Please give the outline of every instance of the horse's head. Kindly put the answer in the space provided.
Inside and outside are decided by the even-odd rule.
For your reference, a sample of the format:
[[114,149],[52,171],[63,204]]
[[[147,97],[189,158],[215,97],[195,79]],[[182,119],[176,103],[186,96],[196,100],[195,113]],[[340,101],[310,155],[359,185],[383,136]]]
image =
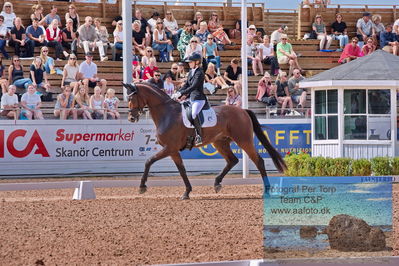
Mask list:
[[140,115],[143,113],[144,103],[141,102],[138,96],[138,92],[139,92],[138,88],[135,84],[131,83],[132,84],[127,84],[122,82],[122,84],[127,90],[128,101],[129,101],[128,105],[129,109],[128,120],[131,122],[138,122],[139,120]]

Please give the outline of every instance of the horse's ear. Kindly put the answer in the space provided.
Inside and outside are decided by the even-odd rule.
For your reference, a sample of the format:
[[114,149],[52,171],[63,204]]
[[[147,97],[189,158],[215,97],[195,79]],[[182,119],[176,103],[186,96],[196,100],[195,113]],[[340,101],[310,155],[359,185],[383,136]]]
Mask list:
[[133,83],[130,84],[124,83],[122,81],[122,85],[127,89],[127,94],[128,96],[136,94],[138,91],[138,90],[137,86]]

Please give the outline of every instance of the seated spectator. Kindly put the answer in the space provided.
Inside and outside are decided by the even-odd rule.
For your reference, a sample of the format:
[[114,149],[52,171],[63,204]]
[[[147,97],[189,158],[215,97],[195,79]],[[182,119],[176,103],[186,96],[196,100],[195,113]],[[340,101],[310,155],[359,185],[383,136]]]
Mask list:
[[12,58],[11,64],[8,69],[8,79],[11,84],[16,86],[17,89],[23,89],[24,92],[27,87],[28,87],[28,85],[32,84],[32,81],[28,78],[24,78],[24,74],[23,67],[21,64],[20,59],[18,56],[14,55]]
[[186,48],[194,35],[192,34],[194,33],[191,22],[187,21],[186,21],[177,46],[177,50],[179,51],[180,55],[180,59],[183,60],[186,56],[185,57]]
[[396,34],[392,32],[392,25],[387,25],[384,31],[380,33],[380,47],[385,51],[391,53],[395,55],[398,55],[399,50],[398,48],[399,44],[397,40],[397,36]]
[[85,56],[86,60],[81,63],[79,67],[79,74],[83,79],[83,84],[87,92],[89,91],[89,88],[93,88],[97,86],[97,85],[101,86],[102,92],[102,94],[104,94],[106,90],[107,81],[105,79],[101,79],[98,77],[97,70],[97,66],[93,61],[93,56],[89,51]]
[[303,89],[299,88],[299,82],[303,80],[304,78],[301,74],[300,70],[298,69],[294,69],[293,74],[293,75],[288,81],[288,90],[291,97],[293,103],[297,104],[297,108],[301,108],[305,107],[307,92]]
[[2,62],[2,58],[0,56],[0,85],[1,89],[0,91],[0,95],[3,94],[7,93],[7,92],[9,85],[8,81],[5,77],[5,67]]
[[57,68],[56,70],[55,66],[54,59],[48,55],[49,50],[48,47],[42,47],[40,51],[40,57],[42,60],[43,65],[45,70],[47,74],[57,74],[62,75],[62,71],[61,70]]
[[216,43],[214,43],[213,39],[214,39],[212,34],[208,34],[207,38],[207,42],[203,45],[203,55],[205,58],[207,63],[213,63],[215,66],[216,64],[217,74],[220,75],[221,60],[218,52]]
[[70,54],[68,60],[67,64],[64,66],[62,79],[61,82],[61,89],[63,89],[67,86],[68,86],[73,89],[72,94],[74,95],[76,94],[79,88],[80,82],[79,83],[80,78],[79,73],[79,65],[77,62],[77,58],[75,54]]
[[133,61],[133,68],[132,72],[133,71],[132,75],[133,81],[134,83],[141,82],[143,81],[142,76],[142,70],[139,62],[137,61]]
[[[150,26],[150,32],[153,33],[154,29],[155,29],[157,20],[160,18],[160,14],[158,12],[154,12],[149,20],[147,21],[149,26]],[[141,28],[141,23],[140,26]]]
[[297,56],[293,49],[291,44],[289,43],[288,42],[288,38],[286,34],[281,35],[281,42],[277,44],[277,56],[278,62],[281,66],[281,64],[287,64],[287,62],[290,66],[289,71],[290,75],[295,67],[296,68],[300,69],[301,72],[302,70],[299,64]]
[[71,87],[67,84],[63,89],[62,93],[57,96],[57,100],[54,109],[54,115],[57,119],[58,116],[61,120],[65,120],[69,118],[68,117],[72,116],[75,121],[77,118],[77,110],[73,108],[73,105],[74,97],[71,91]]
[[141,23],[141,30],[143,34],[145,34],[146,43],[145,46],[150,46],[151,44],[151,36],[150,27],[148,24],[147,20],[143,17],[142,16],[141,10],[136,8],[135,12],[135,16],[133,17],[132,21],[139,20]]
[[47,46],[47,42],[45,37],[45,33],[42,27],[39,27],[39,22],[37,18],[34,18],[31,25],[26,29],[27,41],[29,49],[29,50],[27,54],[28,57],[33,57],[34,55],[34,51],[35,47]]
[[85,23],[79,27],[78,31],[79,35],[79,46],[83,46],[85,53],[85,54],[90,52],[90,51],[95,49],[95,47],[98,47],[99,52],[101,60],[103,61],[107,60],[104,58],[106,57],[105,50],[103,43],[98,41],[97,36],[96,30],[94,26],[92,26],[92,22],[93,22],[92,18],[89,16],[85,18]]
[[1,100],[1,105],[0,116],[5,116],[10,119],[18,119],[17,115],[19,106],[18,101],[18,96],[14,93],[16,92],[16,88],[14,85],[10,85],[7,92],[2,95]]
[[62,44],[62,32],[60,28],[58,26],[58,20],[54,19],[51,23],[46,30],[46,35],[47,47],[55,47],[55,57],[57,61],[61,60],[61,54],[63,54],[66,58],[70,55],[65,51],[64,50]]
[[[22,24],[21,18],[17,17],[15,20],[15,25],[11,30],[11,37],[8,45],[14,47],[15,55],[17,55],[21,57],[26,57],[27,53],[29,53],[30,49],[29,48],[29,42],[26,42],[26,38],[27,38],[25,29]],[[21,48],[25,49],[24,53],[21,52]]]
[[187,58],[196,53],[202,56],[202,47],[200,43],[199,45],[199,41],[198,38],[194,36],[194,37],[191,38],[190,43],[191,44],[187,45],[185,53],[185,56],[183,60],[187,59]]
[[46,27],[47,27],[51,24],[54,19],[58,20],[58,24],[61,28],[62,26],[62,24],[60,16],[57,14],[58,10],[58,9],[54,4],[53,6],[52,4],[50,13],[45,16],[44,18],[44,22],[43,26]]
[[27,92],[25,92],[22,96],[21,101],[21,105],[23,109],[22,111],[22,115],[25,116],[29,121],[33,118],[37,120],[43,120],[44,118],[40,108],[42,104],[40,96],[36,94],[36,90],[34,86],[31,84],[27,87]]
[[105,106],[104,101],[105,99],[101,92],[101,88],[98,86],[97,85],[94,89],[94,93],[90,98],[90,107],[93,111],[92,115],[93,119],[102,119],[104,118],[105,110]]
[[110,89],[107,90],[104,102],[104,104],[107,114],[107,116],[109,116],[113,119],[118,119],[120,118],[120,114],[118,111],[119,100],[115,95],[115,90],[110,88]]
[[233,44],[224,30],[223,26],[220,22],[217,13],[212,13],[212,14],[208,23],[208,29],[211,34],[216,38],[216,42],[219,43],[219,41],[222,45]]
[[265,35],[263,38],[263,43],[259,45],[258,49],[259,51],[259,56],[264,64],[270,65],[271,67],[270,71],[270,75],[274,76],[278,76],[277,75],[279,71],[279,65],[274,51],[273,44],[270,43],[269,35]]
[[[107,49],[109,45],[108,35],[109,35],[106,27],[101,25],[101,19],[99,18],[95,18],[94,21],[96,36],[96,40],[95,44],[99,49],[100,56],[101,61],[106,61],[108,60],[107,53]],[[99,47],[103,47],[102,49]]]
[[172,40],[172,43],[175,48],[177,47],[178,39],[179,41],[178,33],[178,29],[179,29],[177,21],[174,17],[172,12],[171,10],[167,10],[165,14],[166,14],[166,16],[163,21],[163,23],[167,38]]
[[157,72],[158,68],[156,65],[156,60],[152,58],[150,58],[148,66],[144,68],[143,77],[143,79],[144,81],[149,79],[153,77],[156,70]]
[[251,64],[252,66],[252,70],[255,76],[258,76],[263,75],[263,67],[262,62],[256,47],[253,43],[253,39],[252,38],[248,38],[247,41],[247,64]]
[[[123,23],[120,19],[117,24],[115,28],[113,33],[114,41],[115,48],[119,50],[123,50]],[[133,23],[133,36],[136,28],[138,27],[138,29],[140,28],[139,21],[136,21]],[[133,43],[135,42],[134,37],[134,35],[133,37]]]
[[194,32],[198,30],[200,26],[200,24],[203,20],[204,22],[203,16],[201,12],[197,11],[194,16],[193,20],[191,22],[192,28],[194,31]]
[[212,91],[209,92],[213,94],[219,89],[226,89],[230,87],[223,78],[223,77],[217,75],[217,73],[215,70],[215,66],[213,63],[209,63],[207,69],[205,73],[205,82],[212,84],[215,89]]
[[340,63],[346,63],[358,58],[359,57],[361,57],[361,50],[359,46],[357,45],[358,43],[358,38],[354,37],[352,40],[352,42],[346,45],[343,52],[342,53],[339,60],[337,61]]
[[162,20],[158,20],[157,23],[156,27],[153,34],[153,40],[152,47],[154,50],[158,50],[160,53],[160,61],[166,62],[170,61],[174,61],[173,60],[172,52],[174,48],[171,40],[167,39],[166,34],[163,28],[163,24]]
[[262,31],[261,30],[257,30],[256,33],[256,34],[253,39],[255,44],[259,44],[263,43],[263,37],[264,35]]
[[211,34],[213,34],[220,26],[220,22],[218,16],[218,14],[214,12],[211,15],[211,16],[208,23],[208,28]]
[[7,27],[3,24],[4,18],[1,14],[0,17],[0,51],[5,59],[9,59],[9,56],[5,49],[5,48],[8,38],[7,39],[8,31]]
[[36,89],[37,93],[43,97],[42,101],[52,101],[52,94],[50,91],[51,86],[49,82],[48,83],[47,75],[44,69],[41,58],[36,56],[30,67],[30,78],[32,82]]
[[201,44],[202,45],[203,45],[207,42],[207,38],[210,33],[209,32],[207,29],[208,27],[206,21],[202,21],[200,24],[199,28],[196,32],[195,35],[199,40]]
[[149,83],[156,86],[157,87],[161,90],[165,89],[164,88],[164,83],[162,79],[161,78],[161,73],[158,69],[153,71],[154,73],[152,77],[146,80]]
[[373,38],[369,37],[366,40],[366,44],[362,47],[361,52],[362,50],[362,55],[364,56],[368,55],[372,53],[376,50],[376,44],[375,46]]
[[230,87],[227,91],[227,96],[225,101],[225,105],[230,105],[234,106],[239,107],[241,108],[242,104],[242,100],[240,95],[234,87]]
[[230,40],[228,36],[224,30],[223,26],[220,23],[220,27],[215,31],[212,34],[215,38],[216,43],[221,45],[220,49],[224,49],[224,46],[227,45],[234,45],[234,43]]
[[86,89],[84,85],[81,85],[78,92],[74,95],[74,99],[73,106],[76,109],[77,117],[82,117],[83,119],[87,119],[92,120],[92,110],[90,107],[90,98]]
[[3,16],[4,20],[3,24],[9,30],[11,30],[14,25],[14,21],[16,17],[16,15],[13,10],[13,6],[11,2],[4,2],[3,9],[1,13],[0,12],[0,16]]
[[228,65],[224,74],[224,79],[228,85],[234,85],[238,83],[241,83],[241,79],[242,69],[238,64],[239,64],[239,60],[237,58],[233,58],[229,66]]
[[173,82],[172,77],[170,74],[165,74],[163,87],[166,94],[168,94],[171,98],[175,91],[175,86]]
[[[277,100],[278,102],[281,106],[281,115],[290,114],[292,114],[293,104],[292,100],[289,93],[288,86],[287,73],[285,72],[281,72],[277,77],[275,84],[276,84],[276,88]],[[291,110],[291,112],[290,113],[286,113],[286,109],[285,111],[287,104]]]
[[69,53],[77,54],[77,48],[78,36],[77,32],[73,30],[73,20],[71,19],[67,19],[66,22],[66,26],[62,31],[62,45],[64,48],[69,50]]
[[42,26],[44,25],[44,19],[43,10],[43,6],[39,4],[35,4],[37,5],[33,5],[32,8],[33,13],[30,16],[30,22],[29,26],[32,25],[33,25],[33,21],[35,18],[39,21],[39,25]]
[[179,81],[183,83],[184,82],[185,82],[187,77],[187,73],[185,72],[184,63],[182,62],[180,62],[176,65],[178,65],[178,68],[176,76],[177,81]]
[[399,18],[397,19],[396,19],[393,25],[393,32],[397,35],[399,35]]
[[341,20],[343,20],[343,16],[339,13],[337,13],[336,16],[336,21],[331,25],[332,37],[333,40],[339,40],[339,42],[340,48],[335,51],[340,52],[341,52],[349,41],[349,38],[347,34],[347,26],[345,22]]
[[373,15],[372,17],[372,21],[374,29],[375,34],[373,38],[374,43],[378,45],[380,33],[386,30],[385,29],[384,25],[381,22],[381,16],[379,15]]
[[234,25],[234,28],[233,29],[229,29],[229,35],[228,33],[229,38],[234,39],[240,39],[241,37],[241,20],[237,20]]
[[[123,22],[122,16],[118,15],[119,16],[116,16],[113,20],[111,24],[114,28],[115,26],[116,28],[118,21],[122,20]],[[134,19],[131,20],[134,21]]]
[[277,51],[277,44],[281,42],[281,37],[284,33],[284,35],[287,36],[285,33],[288,29],[289,28],[285,25],[281,25],[277,30],[273,31],[273,32],[270,37],[271,43],[272,43],[276,53]]
[[149,61],[152,57],[156,62],[156,59],[154,55],[153,49],[150,47],[146,47],[144,56],[142,56],[141,61],[142,67],[144,68],[148,66],[149,65]]
[[68,7],[68,11],[65,15],[65,21],[67,21],[70,19],[72,20],[73,24],[73,32],[76,32],[80,26],[80,23],[79,16],[76,10],[76,6],[74,4],[70,4]]
[[257,91],[256,98],[257,101],[265,103],[268,107],[273,107],[273,108],[277,105],[276,92],[276,87],[272,84],[270,74],[267,72],[265,72],[264,76],[260,79],[258,83],[258,87]]
[[165,81],[166,76],[170,76],[175,88],[181,87],[182,83],[181,81],[178,81],[178,64],[174,63],[173,63],[170,70],[168,70],[165,74],[164,79]]
[[255,25],[251,25],[248,27],[247,34],[247,39],[252,38],[252,39],[255,38],[256,34],[256,27]]
[[312,25],[312,30],[316,32],[317,36],[317,39],[320,40],[319,47],[320,50],[327,49],[330,47],[332,41],[332,37],[329,35],[327,35],[326,27],[324,23],[323,24],[322,16],[320,15],[316,15],[314,23]]
[[375,38],[375,29],[374,29],[372,21],[370,19],[371,14],[368,12],[364,12],[363,15],[363,17],[358,19],[356,26],[357,28],[357,40],[363,43],[367,38],[367,37],[371,37]]
[[133,43],[133,47],[135,51],[135,53],[137,53],[144,56],[146,53],[145,48],[146,50],[145,41],[145,34],[142,34],[141,30],[141,22],[137,20],[133,23],[132,39]]

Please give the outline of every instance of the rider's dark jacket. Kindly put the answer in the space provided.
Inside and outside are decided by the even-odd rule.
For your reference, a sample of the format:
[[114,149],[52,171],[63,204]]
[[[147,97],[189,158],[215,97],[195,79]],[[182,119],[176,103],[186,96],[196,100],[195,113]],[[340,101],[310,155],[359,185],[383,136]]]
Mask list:
[[180,88],[179,92],[183,95],[189,96],[191,101],[198,100],[206,100],[206,97],[203,91],[203,86],[205,78],[205,75],[203,70],[201,67],[197,67],[194,72],[194,75],[190,69],[186,83]]

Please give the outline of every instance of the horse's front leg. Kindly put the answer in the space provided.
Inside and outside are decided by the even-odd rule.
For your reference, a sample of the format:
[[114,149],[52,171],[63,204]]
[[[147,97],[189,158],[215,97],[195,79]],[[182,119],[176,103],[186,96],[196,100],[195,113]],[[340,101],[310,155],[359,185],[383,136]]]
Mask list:
[[187,176],[185,167],[184,166],[182,159],[179,152],[178,152],[171,154],[171,157],[179,171],[180,174],[183,180],[186,187],[186,189],[182,196],[181,195],[181,200],[184,200],[189,199],[189,195],[192,190],[192,187]]
[[148,159],[145,164],[145,169],[141,179],[141,181],[139,189],[140,194],[145,193],[147,190],[146,182],[147,182],[149,172],[151,165],[157,161],[162,159],[165,158],[170,155],[170,153],[166,147]]

